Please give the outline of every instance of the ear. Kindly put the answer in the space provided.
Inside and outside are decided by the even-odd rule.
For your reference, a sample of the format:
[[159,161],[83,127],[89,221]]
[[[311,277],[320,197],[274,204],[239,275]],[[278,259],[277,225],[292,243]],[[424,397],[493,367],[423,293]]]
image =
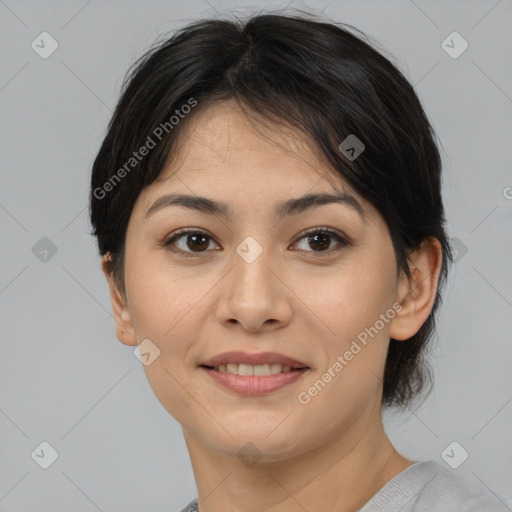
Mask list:
[[116,333],[117,337],[123,344],[133,346],[137,345],[137,342],[130,314],[127,305],[126,300],[119,290],[112,273],[110,265],[110,254],[108,253],[103,256],[101,263],[101,267],[109,286],[110,291],[110,295],[113,313],[116,325]]
[[390,324],[390,337],[397,340],[406,340],[416,334],[428,317],[434,304],[442,262],[442,248],[438,239],[434,237],[429,237],[422,242],[419,248],[412,253],[411,276],[410,280],[402,271],[397,289],[396,301],[401,304],[402,309],[396,313]]

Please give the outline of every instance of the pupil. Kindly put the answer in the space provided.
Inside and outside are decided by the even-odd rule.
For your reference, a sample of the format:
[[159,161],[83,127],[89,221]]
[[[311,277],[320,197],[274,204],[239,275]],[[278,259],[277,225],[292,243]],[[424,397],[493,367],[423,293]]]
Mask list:
[[[313,243],[314,244],[318,242],[318,238],[323,239],[324,243],[320,242],[321,249],[327,249],[329,246],[330,235],[328,234],[316,234],[309,237],[309,244]],[[314,249],[314,246],[311,247]]]
[[[202,234],[192,234],[194,235],[189,235],[187,238],[187,244],[188,248],[192,250],[197,249],[207,249],[208,245],[208,241],[206,236]],[[196,242],[198,238],[202,238],[203,240],[203,244],[196,244]],[[190,241],[192,238],[194,241],[191,245]]]

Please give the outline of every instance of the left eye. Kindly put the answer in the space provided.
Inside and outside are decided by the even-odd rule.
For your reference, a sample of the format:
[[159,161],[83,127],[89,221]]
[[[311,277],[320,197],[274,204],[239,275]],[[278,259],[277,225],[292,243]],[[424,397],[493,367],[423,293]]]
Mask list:
[[[174,245],[178,250],[189,255],[194,254],[200,254],[207,251],[213,238],[205,232],[189,229],[185,229],[177,232],[170,236],[163,244],[165,247]],[[334,239],[340,246],[346,246],[350,243],[335,231],[325,228],[312,228],[299,238],[296,243],[304,240],[314,250],[300,249],[307,252],[324,253],[330,253],[338,249],[331,249],[331,243]]]
[[307,231],[305,235],[301,236],[298,241],[305,239],[307,244],[314,248],[314,246],[318,247],[311,252],[329,253],[336,249],[329,248],[333,239],[341,246],[346,246],[350,243],[335,231],[325,228],[320,229],[314,228]]

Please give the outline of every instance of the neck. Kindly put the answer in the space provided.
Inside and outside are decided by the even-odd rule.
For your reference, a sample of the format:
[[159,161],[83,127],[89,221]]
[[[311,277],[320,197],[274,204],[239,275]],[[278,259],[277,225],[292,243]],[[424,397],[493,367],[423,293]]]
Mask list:
[[333,435],[328,442],[321,442],[314,448],[284,460],[264,462],[264,458],[250,466],[240,461],[236,455],[237,449],[230,455],[214,449],[190,431],[183,430],[190,456],[198,492],[200,512],[231,511],[259,512],[263,510],[271,512],[318,512],[328,510],[340,512],[352,512],[360,508],[392,478],[412,464],[395,450],[385,432],[380,415],[379,420],[370,430],[357,423],[338,435]]

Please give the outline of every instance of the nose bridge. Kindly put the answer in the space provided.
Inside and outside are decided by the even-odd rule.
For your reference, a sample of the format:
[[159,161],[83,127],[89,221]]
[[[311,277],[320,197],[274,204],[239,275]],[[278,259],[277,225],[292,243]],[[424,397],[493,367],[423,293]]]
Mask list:
[[260,328],[264,323],[271,319],[275,321],[284,322],[288,321],[291,314],[291,309],[286,289],[277,277],[279,273],[274,261],[272,251],[266,250],[253,237],[248,237],[237,247],[233,262],[233,268],[225,285],[218,311],[220,321],[231,322],[235,320],[251,330]]
[[237,254],[235,255],[232,282],[233,287],[232,291],[241,300],[249,299],[248,302],[257,300],[258,301],[269,300],[276,295],[277,291],[272,292],[275,287],[275,270],[272,269],[272,256],[271,251],[262,247],[253,237],[247,237],[236,249]]

